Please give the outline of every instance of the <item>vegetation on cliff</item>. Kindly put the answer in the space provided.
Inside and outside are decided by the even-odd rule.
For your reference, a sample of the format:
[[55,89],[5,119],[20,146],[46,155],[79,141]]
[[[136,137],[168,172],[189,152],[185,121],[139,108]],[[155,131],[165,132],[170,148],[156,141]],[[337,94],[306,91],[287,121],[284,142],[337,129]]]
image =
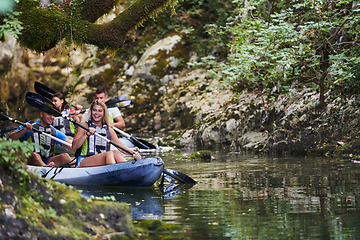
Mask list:
[[[275,2],[264,0],[258,1],[246,0],[238,2],[237,14],[229,22],[225,30],[232,32],[232,39],[229,46],[230,50],[227,63],[223,65],[220,75],[224,85],[237,92],[245,90],[263,92],[273,92],[286,94],[291,87],[301,88],[309,86],[317,90],[319,94],[319,109],[324,109],[326,102],[330,102],[338,96],[346,99],[350,93],[357,95],[360,89],[358,81],[360,61],[359,56],[360,49],[359,40],[360,5],[358,1],[341,0],[337,1],[321,1],[305,0],[279,1]],[[325,93],[331,91],[327,99]]]

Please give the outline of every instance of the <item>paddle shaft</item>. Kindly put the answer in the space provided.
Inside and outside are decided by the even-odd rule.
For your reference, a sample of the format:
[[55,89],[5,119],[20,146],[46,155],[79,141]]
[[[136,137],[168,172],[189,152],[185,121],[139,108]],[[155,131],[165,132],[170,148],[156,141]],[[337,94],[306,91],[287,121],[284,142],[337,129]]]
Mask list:
[[[70,147],[72,147],[72,144],[69,143],[57,138],[54,136],[52,136],[52,135],[33,128],[32,130],[39,133],[44,135],[61,143]],[[0,114],[4,117],[5,117],[10,121],[17,124],[21,125],[25,127],[26,125],[26,124],[19,121],[15,119],[9,117],[1,113]]]
[[114,126],[113,125],[113,129],[121,134],[127,138],[132,139],[134,141],[135,141],[140,144],[147,149],[149,149],[151,148],[147,146],[139,141],[138,140],[127,133],[118,128]]
[[[123,151],[133,156],[134,154],[126,149],[117,144],[105,137],[95,132],[94,135],[101,138],[102,139],[108,142],[118,148],[119,148]],[[77,122],[73,119],[70,119],[72,118],[65,116],[61,116],[64,118],[70,121],[76,125],[82,128],[88,132],[89,132],[89,128],[88,128]]]

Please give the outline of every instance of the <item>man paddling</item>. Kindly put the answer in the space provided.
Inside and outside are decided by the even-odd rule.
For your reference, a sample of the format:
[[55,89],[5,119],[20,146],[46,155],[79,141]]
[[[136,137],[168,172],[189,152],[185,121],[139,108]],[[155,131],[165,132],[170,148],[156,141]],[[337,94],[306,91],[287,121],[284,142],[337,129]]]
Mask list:
[[[60,166],[67,163],[71,162],[72,159],[68,153],[65,153],[55,156],[55,146],[56,144],[60,145],[61,143],[52,139],[51,138],[37,132],[33,132],[32,129],[35,128],[39,130],[47,133],[63,141],[67,142],[71,144],[73,142],[68,139],[66,135],[56,129],[51,125],[55,117],[51,115],[44,112],[40,112],[40,119],[36,121],[33,125],[28,123],[25,124],[25,127],[21,126],[7,137],[8,139],[26,141],[31,137],[32,141],[42,146],[44,149],[35,148],[35,151],[33,152],[28,160],[28,165],[43,166],[54,166],[52,165]],[[73,151],[71,147],[67,146],[63,146],[65,147]]]
[[[108,108],[108,115],[110,123],[110,127],[112,127],[114,126],[121,129],[125,128],[125,123],[121,113],[118,107],[110,107],[112,108]],[[108,99],[107,100],[107,95],[104,89],[103,89],[100,88],[95,91],[94,100],[99,100],[105,103]]]

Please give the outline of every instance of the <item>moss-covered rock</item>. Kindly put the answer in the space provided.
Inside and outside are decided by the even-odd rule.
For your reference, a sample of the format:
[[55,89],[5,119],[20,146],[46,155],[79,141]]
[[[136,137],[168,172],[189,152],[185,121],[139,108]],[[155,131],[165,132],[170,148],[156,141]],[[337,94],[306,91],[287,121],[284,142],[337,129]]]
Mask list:
[[189,159],[202,160],[207,161],[211,160],[211,151],[207,150],[200,150],[195,152],[194,152],[187,158]]

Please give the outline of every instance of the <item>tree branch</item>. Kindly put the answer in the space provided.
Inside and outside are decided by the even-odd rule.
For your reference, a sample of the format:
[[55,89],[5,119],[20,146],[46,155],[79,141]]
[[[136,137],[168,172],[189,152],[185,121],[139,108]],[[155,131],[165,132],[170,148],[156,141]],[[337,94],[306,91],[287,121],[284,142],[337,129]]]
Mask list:
[[101,25],[91,24],[89,27],[89,31],[86,38],[84,42],[96,45],[102,48],[107,48],[116,49],[120,48],[123,44],[126,36],[129,30],[136,28],[137,25],[139,25],[150,16],[163,7],[164,7],[171,1],[167,0],[138,0],[129,7],[119,15],[115,19],[109,23]]
[[83,9],[81,13],[83,19],[93,23],[99,18],[103,15],[111,11],[112,9],[118,1],[119,0],[86,0],[83,5]]
[[347,18],[343,20],[343,21],[332,35],[330,36],[328,40],[331,43],[329,44],[333,44],[335,40],[335,38],[338,34],[344,25],[349,21],[350,17],[356,13],[356,11],[352,11],[347,17]]
[[168,4],[175,4],[178,0],[137,0],[129,7],[109,23],[99,25],[94,23],[99,17],[110,11],[119,0],[75,0],[60,7],[54,5],[44,8],[40,7],[40,2],[31,0],[20,0],[15,9],[20,12],[19,20],[24,24],[24,28],[21,32],[19,39],[21,45],[40,52],[46,51],[54,47],[65,38],[69,42],[73,41],[78,44],[88,43],[96,45],[101,48],[118,49],[122,46],[128,32],[138,26],[146,19]]

